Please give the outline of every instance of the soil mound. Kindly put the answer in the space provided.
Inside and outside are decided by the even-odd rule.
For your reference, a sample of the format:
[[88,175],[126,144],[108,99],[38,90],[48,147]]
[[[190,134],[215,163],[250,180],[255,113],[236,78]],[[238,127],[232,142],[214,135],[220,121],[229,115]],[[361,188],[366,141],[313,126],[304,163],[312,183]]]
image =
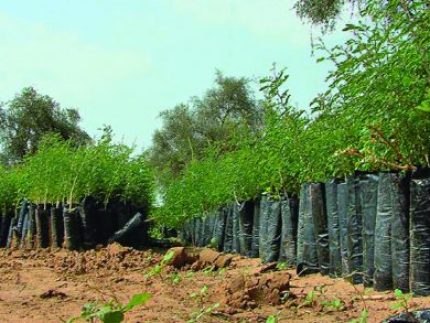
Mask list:
[[173,247],[168,252],[173,252],[173,256],[169,264],[179,269],[189,266],[191,266],[190,268],[195,271],[201,270],[208,267],[212,267],[216,269],[224,268],[229,266],[234,256],[232,255],[220,253],[212,249],[206,248],[180,247]]
[[57,253],[51,266],[55,271],[64,273],[83,274],[95,271],[99,273],[115,271],[116,272],[123,270],[132,269],[137,270],[145,268],[152,264],[152,260],[147,251],[141,251],[126,247],[124,247],[117,243],[113,243],[105,248],[98,250],[91,250],[83,252],[61,252]]
[[225,295],[225,301],[226,305],[236,308],[247,309],[251,309],[264,304],[275,305],[281,304],[285,299],[289,297],[290,291],[290,283],[291,275],[285,271],[273,272],[265,272],[257,271],[252,274],[237,273],[227,277],[226,282],[222,288]]

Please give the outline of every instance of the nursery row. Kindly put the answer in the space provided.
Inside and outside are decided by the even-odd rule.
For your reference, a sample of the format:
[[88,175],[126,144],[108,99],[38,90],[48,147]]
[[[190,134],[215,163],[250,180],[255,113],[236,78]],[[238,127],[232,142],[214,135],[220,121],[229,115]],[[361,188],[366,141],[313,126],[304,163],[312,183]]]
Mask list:
[[283,195],[279,196],[262,195],[256,199],[219,208],[217,211],[186,221],[180,232],[183,240],[198,246],[212,245],[221,251],[237,253],[250,257],[260,257],[263,262],[283,262],[290,266],[295,266],[299,274],[320,272],[335,277],[348,277],[355,283],[362,283],[377,290],[399,289],[405,291],[410,290],[418,295],[430,295],[430,171],[420,170],[412,173],[396,173],[358,174],[342,180],[330,180],[324,184],[318,183],[302,184],[299,197]]
[[93,197],[87,197],[80,204],[72,205],[34,205],[25,200],[14,210],[5,208],[0,216],[0,247],[15,248],[59,248],[64,247],[70,250],[92,249],[99,244],[105,245],[109,242],[117,241],[127,245],[138,247],[147,242],[147,228],[144,222],[145,218],[139,211],[144,212],[146,211],[120,201],[111,202],[107,205],[96,201]]
[[82,146],[78,146],[71,141],[64,141],[54,135],[47,135],[40,143],[37,153],[26,156],[21,163],[0,169],[0,207],[5,208],[14,208],[24,199],[45,207],[49,204],[54,205],[73,205],[88,196],[92,196],[106,205],[112,200],[132,201],[132,204],[148,208],[152,202],[152,175],[144,156],[133,156],[133,149],[124,145],[111,143],[110,136],[104,136],[97,142]]
[[[352,175],[355,171],[368,172],[401,171],[414,170],[419,165],[430,167],[430,113],[430,71],[429,67],[430,37],[430,12],[427,1],[364,1],[360,7],[360,17],[344,28],[345,42],[332,47],[317,40],[314,47],[320,61],[330,62],[333,68],[327,76],[327,91],[316,96],[309,107],[297,106],[288,87],[287,71],[274,69],[272,74],[260,80],[260,93],[262,100],[255,103],[256,109],[250,110],[239,101],[228,101],[212,108],[216,113],[226,107],[230,113],[217,118],[207,118],[207,110],[213,100],[201,99],[204,104],[190,105],[186,119],[172,109],[164,114],[171,116],[165,122],[162,145],[156,145],[154,153],[157,167],[171,150],[176,158],[168,159],[159,175],[164,205],[154,216],[163,226],[178,227],[186,220],[222,205],[232,204],[237,200],[250,200],[264,193],[275,195],[290,191],[298,194],[303,183],[320,182]],[[240,118],[242,111],[250,111],[246,115],[258,117],[256,122],[251,122],[245,117]],[[218,102],[229,95],[217,95]],[[195,121],[192,116],[200,116]]]

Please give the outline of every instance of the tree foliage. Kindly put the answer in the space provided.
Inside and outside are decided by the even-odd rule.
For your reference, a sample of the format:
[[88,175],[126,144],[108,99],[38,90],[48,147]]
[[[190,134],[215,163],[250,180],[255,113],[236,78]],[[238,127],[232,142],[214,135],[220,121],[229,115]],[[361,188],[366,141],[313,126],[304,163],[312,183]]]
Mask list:
[[[219,71],[216,75],[215,86],[207,91],[202,98],[194,97],[186,104],[180,104],[170,110],[166,110],[161,113],[163,124],[161,129],[155,132],[153,139],[153,143],[150,153],[151,163],[158,169],[159,173],[166,172],[173,176],[179,174],[191,161],[201,159],[205,154],[206,149],[215,144],[229,143],[230,139],[239,134],[241,129],[256,128],[260,122],[261,114],[248,85],[248,80],[244,78],[225,77]],[[222,145],[221,150],[226,151],[232,148],[227,145]]]
[[[316,48],[323,57],[317,60],[331,60],[335,67],[327,77],[328,90],[316,97],[312,104],[312,114],[308,115],[301,109],[291,106],[289,93],[286,87],[288,76],[285,71],[279,71],[261,80],[261,89],[264,99],[261,105],[264,112],[263,123],[252,131],[243,131],[240,136],[232,136],[222,143],[216,143],[203,147],[198,159],[193,159],[181,169],[178,176],[166,184],[163,193],[163,205],[154,216],[165,225],[178,226],[187,218],[201,215],[223,205],[256,197],[263,192],[274,194],[297,194],[301,183],[324,181],[333,177],[342,177],[358,171],[399,171],[412,170],[419,166],[430,166],[428,154],[430,150],[430,120],[428,112],[430,81],[430,13],[428,1],[422,0],[415,1],[391,0],[387,1],[366,1],[361,9],[362,17],[354,24],[347,24],[343,30],[351,36],[345,43],[329,49],[322,41]],[[224,145],[234,148],[227,150],[219,149]]]
[[74,204],[80,202],[83,197],[92,196],[98,200],[107,203],[112,199],[116,200],[131,201],[135,206],[150,207],[153,200],[153,174],[144,155],[134,156],[133,149],[122,144],[114,144],[108,136],[102,136],[97,142],[86,145],[77,146],[69,140],[65,141],[58,135],[45,135],[40,141],[38,151],[34,154],[26,155],[22,163],[9,167],[0,168],[0,206],[16,206],[21,199],[26,198],[37,204]]
[[79,127],[80,116],[76,109],[64,109],[55,101],[49,96],[40,94],[32,87],[25,88],[13,99],[0,109],[0,136],[3,149],[4,159],[12,162],[20,160],[28,153],[34,153],[37,149],[39,142],[44,135],[48,133],[55,133],[65,140],[72,139],[76,143],[81,144],[89,141],[90,138],[86,132]]

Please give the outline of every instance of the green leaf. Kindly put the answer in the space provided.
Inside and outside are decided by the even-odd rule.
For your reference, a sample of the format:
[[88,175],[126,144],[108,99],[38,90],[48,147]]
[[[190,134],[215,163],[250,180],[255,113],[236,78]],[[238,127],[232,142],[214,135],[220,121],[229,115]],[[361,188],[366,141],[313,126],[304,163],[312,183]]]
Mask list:
[[126,312],[132,310],[134,307],[142,305],[146,303],[151,297],[151,296],[149,293],[145,292],[146,293],[137,294],[133,295],[133,296],[129,302],[123,308],[123,312]]
[[277,317],[275,315],[271,315],[267,318],[266,323],[277,323],[278,321]]
[[430,112],[430,103],[426,101],[424,102],[420,105],[416,107],[419,110],[426,112]]
[[403,293],[400,289],[395,289],[394,294],[396,298],[402,298],[404,294]]
[[170,251],[163,257],[162,264],[169,264],[173,258],[174,256],[174,252],[172,251]]
[[124,319],[124,315],[122,311],[120,310],[114,310],[116,311],[112,311],[106,312],[98,316],[102,322],[107,323],[119,323],[123,321]]

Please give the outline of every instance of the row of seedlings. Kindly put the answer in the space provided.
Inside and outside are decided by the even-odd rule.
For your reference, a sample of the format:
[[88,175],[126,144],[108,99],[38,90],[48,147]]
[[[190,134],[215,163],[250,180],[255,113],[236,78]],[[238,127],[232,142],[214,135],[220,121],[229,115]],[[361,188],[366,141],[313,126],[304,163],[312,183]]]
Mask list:
[[[48,246],[57,247],[63,246],[73,250],[94,248],[97,244],[105,244],[109,241],[119,241],[132,245],[140,244],[147,240],[145,219],[143,214],[147,214],[151,203],[152,177],[144,157],[131,158],[132,149],[126,146],[111,144],[109,140],[102,139],[97,144],[76,148],[69,142],[61,141],[54,137],[45,139],[36,154],[27,157],[22,165],[7,170],[6,177],[13,179],[14,185],[10,185],[9,190],[14,192],[13,199],[8,199],[0,222],[0,247],[10,247],[43,248]],[[3,191],[0,186],[0,200]]]
[[249,257],[260,257],[263,262],[282,261],[293,267],[296,263],[296,244],[298,205],[297,197],[275,197],[268,195],[263,195],[259,198],[223,207],[202,217],[196,217],[185,222],[180,232],[182,240],[196,246],[213,246],[219,251],[230,253],[237,253]]
[[201,218],[195,218],[185,223],[182,233],[184,240],[198,246],[214,245],[220,251],[237,253],[251,257],[260,257],[263,262],[284,261],[291,265],[295,265],[299,274],[314,273],[318,272],[335,277],[350,277],[354,283],[362,283],[379,291],[397,289],[404,291],[411,291],[418,295],[430,295],[430,170],[422,170],[412,173],[398,173],[388,172],[376,174],[357,174],[344,180],[334,179],[324,183],[307,183],[302,185],[299,206],[296,198],[274,198],[268,195],[263,195],[258,199],[222,208]]

